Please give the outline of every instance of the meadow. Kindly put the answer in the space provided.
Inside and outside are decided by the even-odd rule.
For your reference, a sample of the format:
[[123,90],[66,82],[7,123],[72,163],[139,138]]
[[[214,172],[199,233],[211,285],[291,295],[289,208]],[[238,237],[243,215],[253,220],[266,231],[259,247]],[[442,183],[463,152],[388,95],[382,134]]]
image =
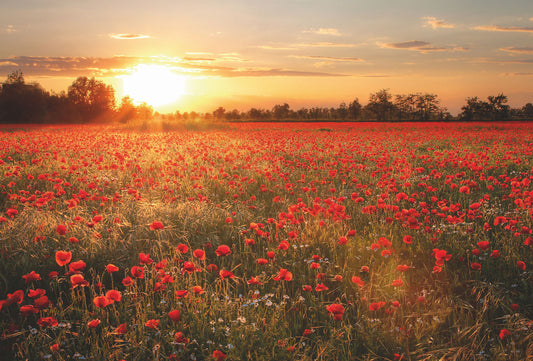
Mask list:
[[0,358],[20,360],[499,360],[533,360],[533,168],[533,123],[444,123],[302,124],[234,124],[220,129],[145,131],[106,126],[66,126],[0,129]]

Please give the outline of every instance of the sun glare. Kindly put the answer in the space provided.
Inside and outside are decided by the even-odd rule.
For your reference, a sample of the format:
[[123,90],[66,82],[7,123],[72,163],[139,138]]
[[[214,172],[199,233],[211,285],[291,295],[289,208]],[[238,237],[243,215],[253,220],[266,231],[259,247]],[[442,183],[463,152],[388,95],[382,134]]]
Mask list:
[[184,77],[176,74],[166,67],[158,65],[144,65],[142,64],[135,67],[135,71],[130,75],[123,77],[123,81],[124,95],[130,96],[137,105],[144,102],[155,107],[171,103],[179,99],[185,93],[185,81]]

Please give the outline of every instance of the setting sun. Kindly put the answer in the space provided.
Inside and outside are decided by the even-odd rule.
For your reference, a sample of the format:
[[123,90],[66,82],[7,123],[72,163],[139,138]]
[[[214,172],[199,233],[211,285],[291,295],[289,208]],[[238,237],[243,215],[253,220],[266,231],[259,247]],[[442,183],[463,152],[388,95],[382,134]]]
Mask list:
[[179,99],[185,93],[185,81],[184,77],[177,75],[168,68],[164,66],[154,65],[137,65],[134,72],[130,75],[123,77],[123,81],[124,95],[130,96],[137,105],[143,102],[153,106],[159,106],[171,103]]

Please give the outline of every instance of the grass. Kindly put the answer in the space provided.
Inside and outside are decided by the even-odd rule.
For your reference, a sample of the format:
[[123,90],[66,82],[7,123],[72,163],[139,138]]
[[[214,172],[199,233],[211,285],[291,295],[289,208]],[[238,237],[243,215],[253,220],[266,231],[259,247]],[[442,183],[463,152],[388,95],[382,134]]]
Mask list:
[[[49,129],[45,128],[0,133],[1,184],[0,262],[0,322],[2,355],[16,360],[171,360],[208,359],[249,360],[521,360],[533,358],[531,218],[531,176],[532,133],[528,124],[470,125],[453,124],[443,128],[438,125],[409,124],[335,125],[298,125],[262,124],[260,129],[249,129],[245,123],[212,130],[202,127],[145,131],[84,126]],[[54,259],[58,251],[72,252],[72,260],[63,266]],[[344,310],[335,318],[326,307],[339,304]],[[87,284],[74,287],[74,274],[82,275]],[[109,290],[120,291],[120,301],[110,302]],[[41,278],[27,282],[21,277],[35,271]],[[216,255],[220,245],[228,245],[231,254]],[[175,323],[168,312],[178,309],[181,318]],[[42,288],[49,302],[32,296]],[[108,305],[99,308],[93,301],[100,296]],[[205,260],[194,256],[193,250],[205,251]],[[143,277],[131,273],[135,266],[143,270]],[[119,268],[115,273],[105,271],[110,263]],[[80,260],[87,266],[70,270]],[[20,302],[14,295],[19,289],[24,296]],[[222,271],[231,271],[234,277],[220,276]],[[412,243],[403,242],[406,235],[412,236]]]

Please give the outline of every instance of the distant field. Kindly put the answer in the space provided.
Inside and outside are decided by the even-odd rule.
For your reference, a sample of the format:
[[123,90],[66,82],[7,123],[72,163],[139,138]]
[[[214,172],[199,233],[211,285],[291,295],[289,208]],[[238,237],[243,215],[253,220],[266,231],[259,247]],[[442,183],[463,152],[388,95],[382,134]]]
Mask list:
[[99,126],[66,126],[19,128],[4,125],[0,133],[0,359],[31,360],[527,360],[533,359],[533,123],[358,123],[246,123],[215,130],[141,131]]

